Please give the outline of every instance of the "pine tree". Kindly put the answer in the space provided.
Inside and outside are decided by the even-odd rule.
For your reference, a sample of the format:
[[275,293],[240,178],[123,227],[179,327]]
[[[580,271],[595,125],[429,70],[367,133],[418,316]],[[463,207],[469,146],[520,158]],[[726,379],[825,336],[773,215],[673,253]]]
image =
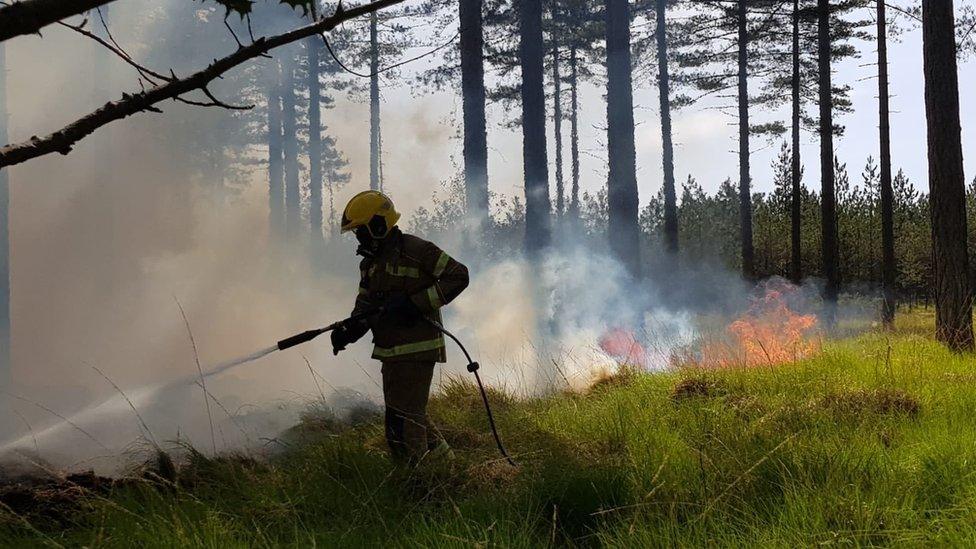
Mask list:
[[268,173],[269,179],[269,225],[272,238],[280,237],[284,231],[285,216],[284,211],[284,186],[282,112],[282,92],[281,69],[280,63],[276,58],[268,62],[268,73],[266,77],[267,125]]
[[801,204],[802,170],[800,143],[802,101],[801,66],[801,21],[800,0],[793,0],[793,9],[790,17],[791,27],[791,70],[790,81],[791,103],[791,187],[791,259],[790,278],[798,285],[803,279],[802,256],[802,208]]
[[879,77],[878,75],[879,99],[880,183],[882,250],[882,282],[883,302],[881,315],[884,326],[889,329],[893,326],[897,304],[894,287],[897,270],[893,224],[893,194],[891,176],[890,125],[887,44],[888,27],[885,1],[877,1],[876,6]]
[[550,201],[548,189],[548,171],[546,147],[546,116],[543,66],[544,48],[542,22],[542,0],[519,0],[519,56],[521,68],[521,88],[520,93],[522,108],[523,154],[526,214],[525,227],[525,246],[527,251],[534,253],[548,246],[550,242]]
[[827,307],[825,318],[828,325],[832,325],[834,321],[834,308],[836,304],[840,287],[840,276],[836,206],[833,138],[834,134],[833,119],[833,97],[831,79],[831,59],[830,10],[829,0],[818,0],[818,35],[819,91],[821,162],[821,234],[822,258],[824,265],[825,286],[824,297]]
[[671,85],[669,68],[667,21],[668,0],[655,0],[655,36],[658,71],[658,85],[662,140],[664,216],[664,229],[665,249],[672,253],[678,253],[678,236],[677,215],[671,118]]
[[319,37],[311,37],[305,40],[306,62],[306,85],[308,92],[308,143],[307,147],[309,166],[309,230],[313,247],[320,242],[323,236],[322,197],[323,183],[322,166],[322,135],[321,104],[322,100],[320,78],[321,74],[320,51],[322,47]]
[[563,146],[562,139],[562,123],[563,119],[562,102],[562,77],[560,69],[561,43],[560,37],[564,35],[565,31],[562,25],[562,21],[559,0],[551,0],[550,42],[551,46],[551,62],[553,89],[553,105],[555,173],[555,189],[556,199],[555,212],[557,220],[561,220],[565,210],[564,197]]
[[935,270],[936,336],[951,349],[971,351],[974,347],[972,316],[972,296],[969,277],[965,204],[965,191],[959,110],[959,96],[956,54],[954,13],[952,0],[922,0],[926,116],[928,132],[928,152],[933,254]]
[[463,151],[467,218],[469,230],[483,231],[490,223],[487,162],[488,156],[485,107],[486,95],[484,70],[483,0],[459,0],[459,7],[461,84],[463,116],[464,147]]
[[[764,42],[766,54],[770,58],[761,93],[755,103],[776,107],[789,101],[791,113],[790,127],[792,142],[793,165],[791,209],[791,255],[790,278],[798,283],[804,276],[802,215],[804,195],[801,178],[802,166],[800,147],[801,133],[804,128],[820,131],[818,115],[807,113],[807,105],[819,104],[819,59],[812,55],[818,49],[818,10],[815,0],[793,0],[789,10],[772,10],[768,16],[771,29]],[[838,0],[830,4],[829,21],[832,61],[858,56],[858,51],[849,44],[852,39],[866,40],[870,37],[861,30],[867,23],[850,17],[866,4],[866,0]],[[834,84],[831,89],[832,98],[833,132],[839,136],[843,128],[836,123],[837,116],[852,111],[849,86]],[[789,59],[789,63],[776,61]]]
[[571,184],[568,207],[569,219],[574,220],[579,218],[580,200],[579,194],[580,186],[579,85],[584,81],[595,77],[585,60],[594,53],[595,44],[602,39],[600,26],[604,24],[596,18],[592,9],[592,3],[588,0],[560,0],[565,8],[561,11],[566,29],[566,47],[569,51],[569,74],[567,82],[570,95],[569,111],[570,127]]
[[335,199],[335,193],[351,181],[351,175],[348,171],[348,161],[337,148],[336,141],[333,137],[325,136],[323,140],[323,150],[322,163],[325,187],[328,194],[329,228],[327,232],[331,237],[338,233],[339,221]]
[[[11,296],[10,277],[10,244],[9,221],[9,169],[0,169],[0,389],[7,391],[11,388],[11,315],[10,300]],[[0,43],[0,142],[8,143],[7,80],[7,69],[5,44]]]
[[[488,15],[495,14],[497,26],[497,12],[502,2],[494,0],[460,0],[456,3],[449,0],[428,0],[415,12],[441,33],[458,25],[459,48],[445,48],[440,52],[441,62],[417,75],[416,83],[423,90],[460,90],[462,103],[462,119],[464,187],[465,227],[469,234],[483,236],[489,232],[491,221],[489,195],[487,128],[486,116],[487,90],[485,83],[485,61],[492,38],[486,34],[493,29],[486,21]],[[514,17],[505,17],[505,26],[515,26]]]
[[928,197],[917,190],[901,169],[893,178],[893,231],[898,235],[895,253],[899,259],[896,283],[900,293],[916,295],[930,295],[932,275],[932,241]]
[[378,23],[377,12],[369,14],[369,102],[370,124],[370,189],[382,191],[381,168],[380,103],[379,88],[379,58]]
[[682,24],[685,44],[677,58],[685,69],[680,81],[693,85],[702,93],[697,99],[735,89],[738,130],[740,244],[741,270],[746,280],[754,277],[754,255],[750,155],[750,137],[755,134],[779,135],[784,130],[781,123],[752,124],[750,109],[766,100],[765,96],[749,96],[750,78],[767,76],[771,71],[770,64],[776,60],[768,54],[768,48],[752,48],[751,44],[758,42],[765,44],[770,34],[776,32],[775,15],[781,2],[765,0],[714,1],[690,2],[697,12]]
[[841,15],[863,4],[862,0],[817,0],[817,66],[821,176],[821,239],[823,274],[825,279],[824,298],[826,306],[825,322],[829,325],[833,324],[835,308],[841,285],[841,275],[839,263],[837,212],[834,165],[834,137],[840,130],[834,120],[835,106],[839,106],[840,110],[849,109],[851,104],[845,95],[838,95],[832,80],[832,63],[835,50],[852,55],[849,51],[850,46],[842,42],[854,36],[864,36],[855,30],[863,24],[845,20]]
[[299,116],[296,93],[297,81],[296,74],[297,70],[296,53],[293,48],[287,48],[283,54],[282,61],[282,127],[283,143],[282,147],[284,175],[285,231],[286,236],[290,242],[301,233],[301,209],[298,121]]
[[348,91],[354,95],[364,94],[369,108],[369,180],[371,189],[390,193],[383,180],[383,145],[381,108],[383,88],[400,83],[401,72],[396,66],[407,49],[418,44],[418,36],[409,22],[413,19],[425,22],[428,15],[443,6],[435,0],[432,4],[416,9],[388,9],[374,12],[328,34],[328,39],[332,50],[344,66],[354,71],[354,76],[367,82],[364,90],[355,81]]
[[636,173],[630,41],[630,14],[628,0],[606,0],[607,81],[607,138],[609,161],[608,200],[610,249],[633,277],[640,276],[640,259],[638,217],[639,206]]

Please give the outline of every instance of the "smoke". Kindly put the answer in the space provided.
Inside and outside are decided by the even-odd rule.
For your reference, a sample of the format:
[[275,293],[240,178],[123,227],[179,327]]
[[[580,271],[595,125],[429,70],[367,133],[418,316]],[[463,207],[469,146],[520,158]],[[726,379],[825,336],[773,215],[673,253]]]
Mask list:
[[[675,350],[690,343],[696,332],[689,311],[662,307],[656,297],[656,285],[650,280],[634,281],[609,251],[569,244],[552,248],[542,258],[532,259],[518,256],[495,262],[473,262],[471,286],[448,307],[447,321],[482,364],[487,379],[518,394],[536,394],[566,387],[577,389],[585,388],[601,373],[615,371],[619,360],[601,348],[600,339],[610,330],[618,328],[633,332],[647,351],[641,366],[649,370],[666,369]],[[455,355],[445,370],[452,374],[463,375],[463,360]]]
[[[323,268],[300,242],[272,243],[267,233],[267,193],[263,167],[255,168],[232,187],[209,178],[189,152],[204,139],[234,139],[223,128],[231,113],[165,103],[163,116],[144,114],[103,128],[66,157],[50,156],[11,169],[11,237],[13,341],[11,383],[4,388],[8,422],[2,427],[28,451],[36,449],[46,462],[61,468],[101,455],[109,458],[82,464],[112,469],[120,451],[141,440],[181,441],[209,451],[212,441],[203,390],[191,382],[197,378],[194,354],[175,299],[184,305],[204,368],[266,346],[290,334],[344,317],[352,307],[358,270],[352,242],[334,245]],[[365,344],[335,360],[325,341],[247,364],[209,380],[218,451],[255,443],[293,424],[312,394],[313,378],[303,354],[317,375],[337,387],[375,393],[375,386],[354,363],[370,366]],[[54,129],[137,84],[126,68],[66,29],[52,28],[41,39],[30,37],[8,44],[11,132],[14,141]],[[120,43],[145,43],[150,28],[146,5],[118,3],[109,16]],[[176,68],[201,66],[224,50],[199,51]],[[100,85],[91,78],[92,64],[107,63],[110,83]],[[94,370],[96,366],[133,401],[148,430],[113,386]],[[158,57],[180,58],[179,45],[172,45]],[[64,424],[58,415],[72,418],[79,428]]]
[[[192,153],[201,145],[237,138],[224,128],[232,114],[167,103],[164,115],[140,115],[100,130],[66,157],[48,156],[11,169],[12,371],[5,408],[16,411],[1,449],[56,467],[90,467],[110,472],[131,457],[125,451],[146,449],[148,440],[170,448],[175,440],[209,452],[212,442],[206,395],[197,382],[196,358],[206,369],[263,348],[286,336],[343,318],[352,309],[359,274],[352,239],[338,238],[322,253],[313,253],[305,239],[279,243],[269,237],[265,166],[244,172],[237,181],[214,181]],[[643,367],[653,370],[666,368],[674,351],[695,338],[694,311],[710,307],[732,310],[744,303],[749,288],[723,269],[679,269],[661,260],[649,280],[634,282],[605,249],[581,244],[562,246],[536,261],[516,256],[489,262],[456,238],[436,239],[446,251],[471,267],[472,285],[446,310],[446,325],[462,339],[482,365],[485,380],[521,394],[535,394],[557,387],[585,387],[596,374],[617,369],[618,359],[600,348],[600,339],[614,327],[631,331],[646,350]],[[273,438],[296,422],[308,403],[324,394],[337,408],[357,406],[349,393],[377,401],[379,372],[366,339],[335,358],[326,339],[243,364],[206,380],[217,451],[274,447]],[[12,139],[18,140],[56,128],[110,98],[86,90],[136,88],[132,76],[121,64],[110,60],[109,86],[94,81],[90,63],[77,61],[107,55],[66,30],[53,28],[41,38],[22,38],[8,44]],[[411,211],[432,195],[437,184],[455,171],[449,159],[460,145],[444,118],[454,106],[430,97],[384,105],[385,174],[388,189],[409,220]],[[113,3],[111,21],[119,42],[145,45],[132,51],[179,62],[178,69],[201,66],[223,51],[188,48],[196,39],[154,42],[152,18],[185,2],[148,6],[144,3]],[[354,180],[336,200],[340,204],[368,181],[368,141],[366,105],[343,100],[323,116],[350,159]],[[439,376],[468,376],[461,353],[452,346]],[[518,167],[498,161],[491,173],[505,184]],[[194,355],[176,300],[184,306],[199,356]]]

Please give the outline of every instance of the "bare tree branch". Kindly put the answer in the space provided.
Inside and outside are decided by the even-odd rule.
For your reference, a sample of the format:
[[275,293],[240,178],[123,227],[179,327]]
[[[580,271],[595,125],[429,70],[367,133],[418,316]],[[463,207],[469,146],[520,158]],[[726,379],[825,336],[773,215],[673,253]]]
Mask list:
[[207,87],[203,87],[201,90],[207,98],[211,100],[212,105],[230,110],[250,110],[254,108],[254,105],[232,105],[222,101],[213,95],[213,94]]
[[4,41],[17,36],[39,33],[41,28],[66,18],[83,13],[87,11],[109,3],[115,0],[21,0],[0,8],[0,42]]
[[122,99],[110,102],[45,137],[35,136],[26,141],[5,146],[0,151],[0,167],[18,164],[37,157],[52,153],[68,154],[75,144],[106,124],[143,111],[162,112],[154,105],[168,99],[172,99],[195,90],[200,90],[207,94],[207,86],[227,71],[251,59],[264,55],[272,49],[321,33],[330,31],[343,22],[403,2],[403,0],[377,0],[370,3],[346,10],[339,8],[332,16],[282,34],[261,38],[225,57],[215,60],[205,68],[184,78],[174,77],[163,84],[135,94],[123,94]]
[[98,43],[137,70],[139,74],[149,82],[154,85],[158,84],[157,80],[168,81],[170,78],[154,71],[134,61],[132,57],[124,50],[106,41],[85,28],[87,21],[77,25],[73,25],[59,20],[57,24],[82,35]]

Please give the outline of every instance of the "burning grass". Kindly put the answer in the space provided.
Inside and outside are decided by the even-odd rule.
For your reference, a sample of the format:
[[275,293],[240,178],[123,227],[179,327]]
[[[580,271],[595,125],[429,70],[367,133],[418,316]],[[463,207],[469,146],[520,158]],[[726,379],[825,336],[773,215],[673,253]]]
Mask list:
[[796,287],[784,282],[771,282],[762,287],[761,294],[756,296],[745,313],[728,324],[723,333],[713,337],[706,337],[697,356],[688,357],[693,365],[704,368],[752,367],[789,363],[811,356],[820,350],[821,342],[818,332],[818,320],[815,314],[798,312],[797,308],[803,301]]
[[[598,340],[598,348],[622,370],[656,370],[668,367],[672,368],[704,370],[769,366],[793,363],[814,355],[821,350],[822,337],[817,316],[807,311],[811,308],[802,289],[777,278],[760,285],[747,310],[735,318],[716,317],[699,319],[696,327],[697,335],[690,344],[680,339],[667,342],[662,350],[656,337],[639,337],[635,331],[619,327],[611,327]],[[595,384],[602,382],[609,375],[598,375]]]
[[512,469],[497,458],[474,387],[454,381],[432,403],[432,419],[455,446],[456,460],[417,470],[393,468],[383,450],[380,418],[335,430],[327,421],[328,437],[296,433],[288,448],[263,461],[244,456],[196,457],[177,463],[176,483],[165,490],[141,480],[132,486],[111,481],[104,487],[73,493],[68,505],[48,500],[40,506],[71,510],[52,521],[23,506],[7,511],[0,523],[0,541],[4,546],[57,545],[98,547],[149,546],[185,547],[240,546],[614,546],[725,546],[898,545],[972,546],[976,540],[976,480],[976,425],[972,421],[976,385],[958,381],[972,371],[972,357],[954,355],[915,333],[867,334],[843,341],[826,341],[818,352],[768,368],[719,368],[630,375],[625,383],[608,383],[586,394],[555,394],[523,401],[501,392],[491,393],[500,429],[520,468]]

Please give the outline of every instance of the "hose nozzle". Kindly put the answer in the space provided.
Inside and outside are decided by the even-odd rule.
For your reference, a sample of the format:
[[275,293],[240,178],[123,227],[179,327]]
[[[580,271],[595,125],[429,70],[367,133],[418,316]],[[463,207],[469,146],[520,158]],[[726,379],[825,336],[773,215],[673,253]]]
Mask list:
[[303,332],[289,337],[279,341],[277,345],[278,350],[284,350],[307,342],[330,330],[327,328],[320,328]]

